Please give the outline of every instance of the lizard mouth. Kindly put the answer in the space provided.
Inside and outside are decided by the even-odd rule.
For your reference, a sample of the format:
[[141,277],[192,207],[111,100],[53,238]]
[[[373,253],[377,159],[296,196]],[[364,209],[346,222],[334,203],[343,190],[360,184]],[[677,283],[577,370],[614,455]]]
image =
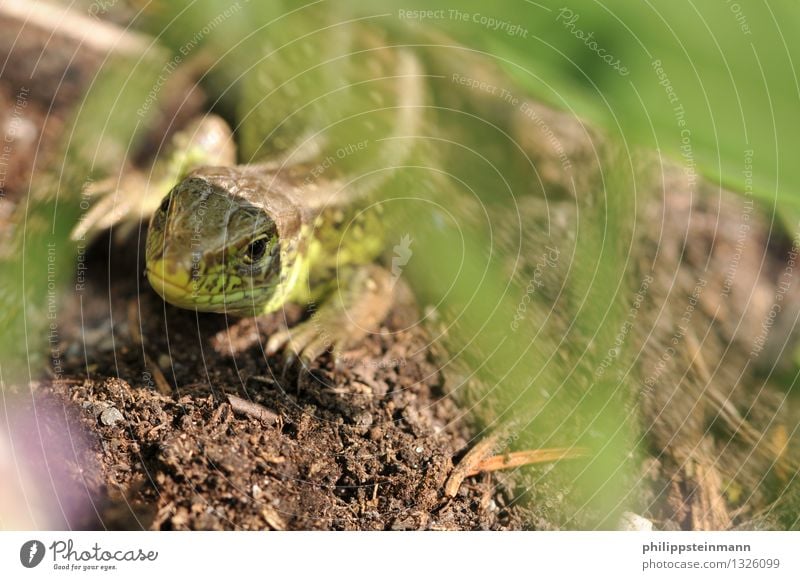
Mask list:
[[146,275],[151,286],[166,302],[179,307],[204,312],[226,313],[235,314],[240,312],[247,313],[252,313],[258,305],[253,301],[253,295],[240,291],[216,294],[199,292],[201,285],[198,281],[193,281],[186,272],[169,268],[163,259],[147,264]]
[[193,307],[196,300],[196,293],[193,292],[190,283],[189,276],[184,274],[177,270],[171,270],[163,259],[153,263],[148,263],[146,271],[148,280],[152,288],[166,301],[175,305],[185,307]]

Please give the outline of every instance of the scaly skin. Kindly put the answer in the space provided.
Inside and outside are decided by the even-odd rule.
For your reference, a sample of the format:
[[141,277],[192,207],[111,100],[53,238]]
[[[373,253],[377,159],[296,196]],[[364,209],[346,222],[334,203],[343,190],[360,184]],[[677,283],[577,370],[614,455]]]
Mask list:
[[273,312],[288,302],[307,302],[317,294],[312,288],[318,288],[337,268],[370,263],[383,247],[381,231],[373,226],[360,236],[338,236],[343,223],[351,217],[356,207],[316,206],[309,203],[302,185],[291,181],[292,177],[257,167],[236,166],[232,167],[203,167],[192,172],[169,193],[152,217],[148,234],[146,259],[148,278],[154,289],[173,305],[200,311],[246,315]]
[[[371,95],[371,103],[356,102],[357,111],[337,112],[332,136],[320,133],[302,138],[291,150],[270,153],[275,159],[266,163],[211,167],[203,163],[203,155],[195,155],[190,163],[182,163],[185,175],[152,212],[147,238],[146,271],[150,285],[169,303],[197,311],[250,315],[274,312],[289,302],[312,304],[328,328],[308,331],[311,322],[293,334],[273,336],[267,349],[274,351],[288,344],[293,353],[312,359],[328,349],[336,350],[361,338],[387,312],[392,292],[376,293],[375,288],[386,288],[385,274],[371,267],[368,275],[355,271],[372,263],[384,248],[380,204],[375,204],[377,192],[392,179],[393,168],[406,162],[412,149],[402,137],[417,130],[423,100],[422,81],[416,58],[404,50],[387,47],[365,57],[368,85],[358,89]],[[335,153],[325,155],[325,147],[345,131],[352,140],[347,144],[336,143]],[[338,287],[339,303],[327,300]],[[201,134],[189,140],[193,143],[206,143]],[[317,337],[321,332],[329,336],[322,344]],[[212,147],[206,157],[219,159]],[[336,89],[331,98],[340,99]]]

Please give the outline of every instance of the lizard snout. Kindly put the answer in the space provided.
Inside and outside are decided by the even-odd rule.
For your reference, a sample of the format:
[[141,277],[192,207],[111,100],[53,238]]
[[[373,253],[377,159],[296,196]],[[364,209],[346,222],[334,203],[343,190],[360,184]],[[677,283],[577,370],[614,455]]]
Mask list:
[[192,292],[191,285],[192,278],[190,269],[186,268],[172,260],[164,258],[148,262],[146,271],[149,283],[158,294],[166,301],[180,306],[185,304]]

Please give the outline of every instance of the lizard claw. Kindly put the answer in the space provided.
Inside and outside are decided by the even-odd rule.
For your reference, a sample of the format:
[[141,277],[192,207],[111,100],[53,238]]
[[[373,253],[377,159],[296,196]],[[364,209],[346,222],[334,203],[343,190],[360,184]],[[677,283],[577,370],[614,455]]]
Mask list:
[[299,358],[308,363],[316,359],[325,352],[332,349],[333,345],[324,329],[319,328],[318,324],[313,319],[299,324],[293,328],[282,330],[271,336],[267,342],[265,350],[268,355],[273,355],[282,350],[287,354],[287,364],[290,358],[295,359]]
[[266,343],[265,352],[272,356],[282,349],[286,354],[286,362],[291,365],[298,358],[304,366],[308,366],[326,352],[332,353],[337,370],[342,368],[341,352],[356,345],[367,333],[376,331],[392,303],[392,291],[387,278],[389,272],[376,268],[367,268],[352,276],[344,300],[331,300],[325,303],[307,320],[291,328],[284,329],[271,336]]
[[266,343],[265,347],[265,351],[268,356],[271,356],[275,354],[285,346],[289,341],[291,337],[290,329],[286,328],[273,334]]

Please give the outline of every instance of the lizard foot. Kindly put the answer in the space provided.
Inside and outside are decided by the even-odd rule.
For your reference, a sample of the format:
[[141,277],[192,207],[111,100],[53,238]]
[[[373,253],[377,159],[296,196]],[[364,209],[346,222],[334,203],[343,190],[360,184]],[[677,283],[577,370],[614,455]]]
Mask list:
[[191,170],[204,165],[234,165],[236,160],[232,132],[224,120],[215,115],[206,115],[193,121],[172,137],[169,154],[157,160],[149,172],[130,168],[117,178],[107,178],[99,182],[89,184],[83,193],[94,199],[91,208],[71,232],[71,240],[76,241],[93,239],[104,230],[115,228],[116,239],[123,241],[133,232],[140,221],[149,219],[162,202],[165,194]]
[[272,335],[267,342],[265,350],[269,356],[283,350],[286,354],[288,365],[299,359],[306,366],[326,352],[332,352],[337,368],[342,364],[341,356],[342,352],[355,346],[366,336],[377,331],[393,303],[393,279],[389,272],[377,266],[371,265],[350,269],[339,277],[339,287],[317,309],[313,303],[310,309],[312,313],[309,319],[291,328],[287,328]]

